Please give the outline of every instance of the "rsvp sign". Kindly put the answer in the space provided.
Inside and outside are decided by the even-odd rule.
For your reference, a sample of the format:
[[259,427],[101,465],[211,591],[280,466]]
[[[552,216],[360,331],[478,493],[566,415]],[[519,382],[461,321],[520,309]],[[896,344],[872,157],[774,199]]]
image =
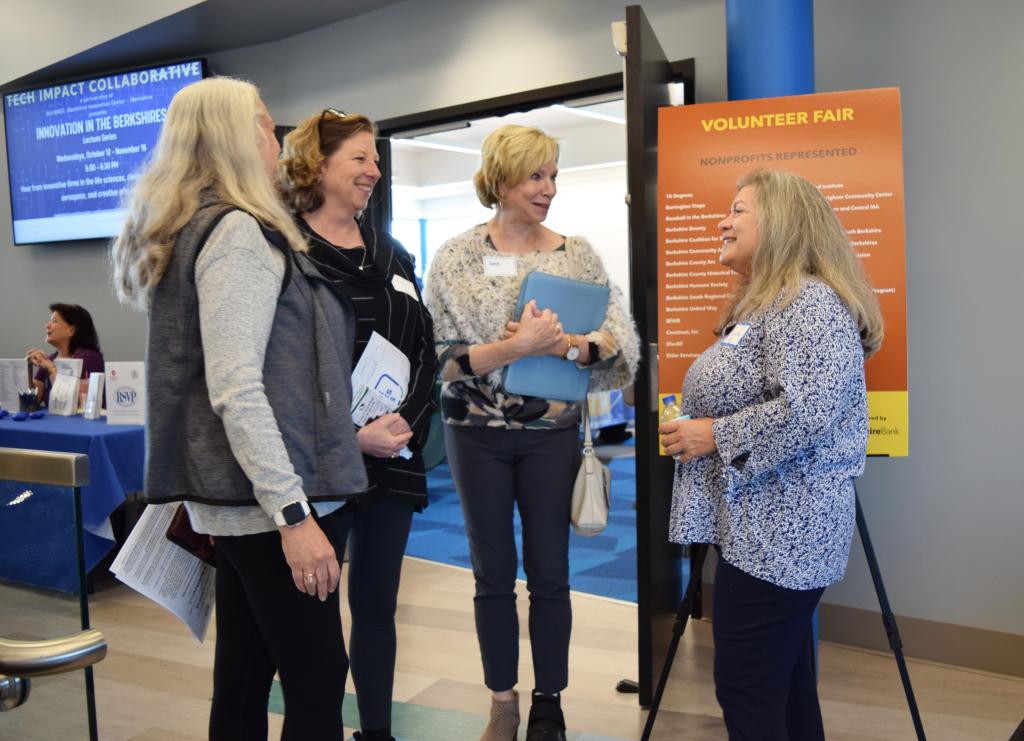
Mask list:
[[141,362],[109,362],[105,364],[108,406],[107,415],[107,424],[136,424],[141,425],[145,423],[145,364]]

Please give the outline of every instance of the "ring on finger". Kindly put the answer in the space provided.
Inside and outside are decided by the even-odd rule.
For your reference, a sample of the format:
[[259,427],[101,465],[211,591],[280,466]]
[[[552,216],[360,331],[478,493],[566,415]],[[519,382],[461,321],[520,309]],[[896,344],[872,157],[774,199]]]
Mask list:
[[317,577],[315,573],[307,573],[304,578],[304,582],[307,589],[312,589],[316,587],[317,583]]

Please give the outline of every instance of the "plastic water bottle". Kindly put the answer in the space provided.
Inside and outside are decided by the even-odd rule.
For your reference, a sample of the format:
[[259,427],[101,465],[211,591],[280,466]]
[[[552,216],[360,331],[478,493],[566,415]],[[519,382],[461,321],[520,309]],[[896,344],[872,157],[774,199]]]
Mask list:
[[[679,419],[689,419],[689,415],[684,415],[678,403],[676,395],[669,395],[664,398],[664,406],[659,418],[660,424]],[[679,460],[680,454],[675,454],[671,457],[675,460]]]

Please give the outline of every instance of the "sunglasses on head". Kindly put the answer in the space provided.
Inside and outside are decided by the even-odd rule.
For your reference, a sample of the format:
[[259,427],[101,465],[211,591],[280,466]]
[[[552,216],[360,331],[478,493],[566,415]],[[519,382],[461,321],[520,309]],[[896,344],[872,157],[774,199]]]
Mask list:
[[321,123],[327,115],[327,114],[331,114],[339,118],[345,118],[349,115],[347,112],[343,111],[333,108],[327,108],[322,111],[320,118]]

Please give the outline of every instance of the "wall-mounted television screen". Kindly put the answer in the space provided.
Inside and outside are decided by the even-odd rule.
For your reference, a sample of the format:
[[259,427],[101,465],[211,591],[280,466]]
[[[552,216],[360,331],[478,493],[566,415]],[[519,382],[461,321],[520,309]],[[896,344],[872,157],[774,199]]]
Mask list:
[[4,108],[14,243],[25,244],[111,237],[119,231],[123,217],[121,203],[137,172],[156,142],[171,98],[183,87],[205,76],[205,60],[198,59],[110,74],[4,94]]

